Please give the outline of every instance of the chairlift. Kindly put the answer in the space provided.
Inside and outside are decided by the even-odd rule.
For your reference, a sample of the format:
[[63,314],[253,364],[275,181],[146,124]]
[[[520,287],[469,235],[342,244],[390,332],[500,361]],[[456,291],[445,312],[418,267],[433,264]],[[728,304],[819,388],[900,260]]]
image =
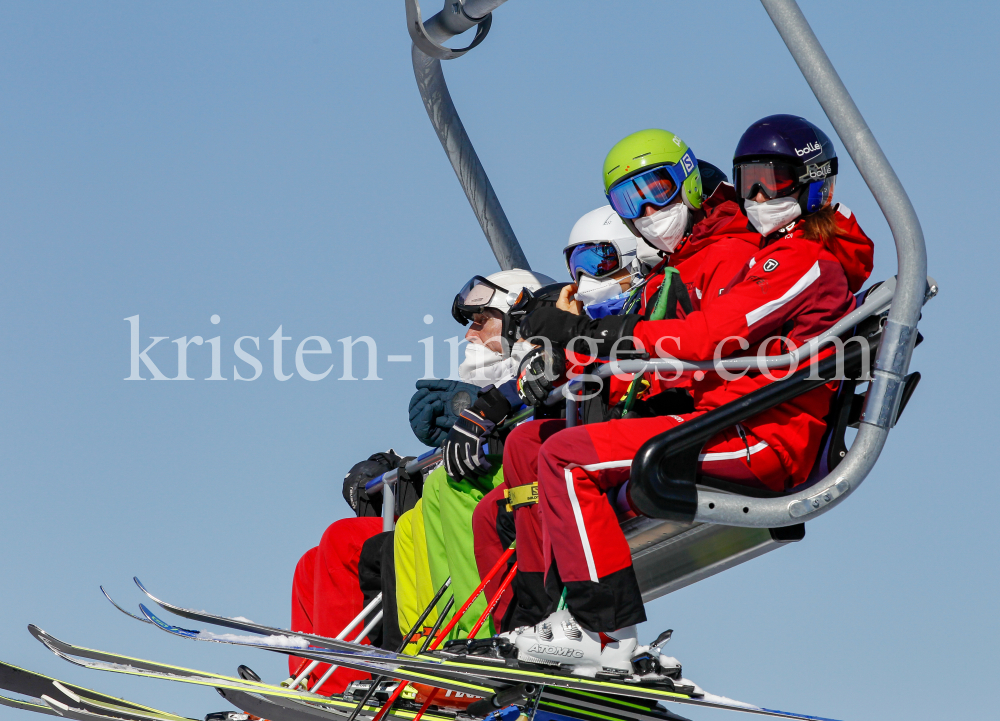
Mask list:
[[[938,293],[937,283],[927,276],[925,243],[917,216],[900,182],[798,6],[795,0],[760,0],[889,223],[897,253],[899,274],[860,293],[858,307],[818,338],[792,353],[765,359],[767,369],[789,369],[824,344],[860,337],[824,360],[647,441],[632,463],[630,496],[643,515],[623,522],[644,601],[649,601],[805,537],[805,524],[842,503],[866,479],[921,376],[907,371],[913,349],[921,338],[916,328],[923,304]],[[454,105],[444,77],[441,61],[459,58],[483,42],[491,28],[493,12],[507,0],[447,0],[441,11],[424,22],[418,0],[405,0],[415,78],[427,112],[501,269],[530,268]],[[704,443],[722,430],[832,380],[838,361],[845,372],[827,420],[827,429],[811,475],[805,483],[784,493],[758,491],[697,475],[697,458]],[[663,368],[688,370],[711,369],[713,364],[654,359],[624,361],[602,367],[604,378],[614,372],[637,373]],[[392,529],[392,492],[395,470],[367,484],[370,492],[384,489],[385,529]],[[576,422],[578,405],[574,383],[565,385],[551,400],[566,400],[568,425]],[[406,466],[411,473],[436,464],[441,452],[433,450]],[[455,50],[442,43],[473,28],[476,34],[469,46]],[[730,371],[757,366],[757,358],[729,358],[719,362]],[[846,435],[848,427],[858,430],[848,448]]]

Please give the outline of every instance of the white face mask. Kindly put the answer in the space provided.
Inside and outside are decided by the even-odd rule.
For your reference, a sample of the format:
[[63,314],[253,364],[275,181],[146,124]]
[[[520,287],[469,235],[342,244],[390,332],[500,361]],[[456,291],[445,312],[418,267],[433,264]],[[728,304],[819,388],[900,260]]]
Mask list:
[[642,236],[653,246],[668,253],[672,253],[680,243],[686,234],[689,216],[688,207],[682,202],[676,202],[646,217],[637,218],[633,221],[636,228]]
[[758,232],[765,237],[777,229],[783,227],[801,215],[801,210],[797,197],[784,197],[760,202],[745,200],[745,209],[749,221]]
[[[520,351],[520,356],[504,358],[502,354],[488,348],[480,343],[475,343],[470,341],[466,346],[464,359],[458,369],[459,377],[462,381],[482,387],[491,384],[500,384],[514,377],[517,370],[520,358],[532,345],[525,343],[515,343],[512,353],[516,354]],[[523,350],[517,346],[526,346]]]
[[611,278],[603,279],[596,279],[587,275],[583,275],[580,279],[575,299],[586,305],[603,301],[620,294],[622,292],[620,283],[618,279]]
[[657,265],[662,259],[659,250],[644,239],[640,238],[637,242],[637,247],[636,256],[638,261],[644,265],[650,267]]

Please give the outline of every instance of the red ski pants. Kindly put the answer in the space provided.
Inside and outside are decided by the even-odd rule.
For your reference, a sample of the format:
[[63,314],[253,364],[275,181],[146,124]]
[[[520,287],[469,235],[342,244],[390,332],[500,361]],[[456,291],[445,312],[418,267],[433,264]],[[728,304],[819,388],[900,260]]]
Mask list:
[[[701,413],[686,415],[620,420],[565,429],[562,421],[536,421],[521,425],[508,436],[505,446],[504,467],[505,484],[520,485],[539,480],[539,504],[515,512],[519,569],[542,570],[549,590],[550,610],[562,587],[566,588],[569,609],[582,624],[594,631],[611,631],[646,620],[637,583],[632,569],[630,550],[608,495],[628,480],[632,459],[645,441]],[[750,486],[763,487],[787,476],[774,450],[745,428],[745,439],[731,428],[705,444],[699,466],[705,474]]]
[[[485,496],[475,508],[472,518],[476,561],[481,578],[486,576],[506,549],[507,544],[501,540],[498,528],[498,515],[505,502],[503,493],[513,486],[528,485],[536,480],[538,449],[546,439],[566,427],[563,420],[549,420],[521,424],[506,438],[503,469],[504,481]],[[541,515],[538,504],[523,506],[514,512],[517,547],[516,553],[518,568],[515,585],[517,607],[512,613],[510,626],[532,625],[542,620],[547,613],[548,598],[544,588],[545,565],[543,555]],[[514,594],[508,591],[495,609],[493,616],[495,628],[500,628]],[[491,599],[498,591],[504,574],[498,574],[485,589],[486,597]],[[534,448],[532,452],[520,453],[520,449]]]
[[[358,578],[358,563],[363,542],[382,531],[382,519],[377,517],[339,519],[327,528],[318,546],[307,551],[298,562],[293,578],[291,622],[291,630],[335,638],[364,608],[363,597]],[[343,692],[350,681],[369,678],[368,674],[339,667],[318,691],[324,695]],[[321,664],[311,673],[308,681],[310,690],[327,671],[329,664]],[[303,660],[295,657],[289,657],[289,674],[296,676]],[[347,638],[352,641],[363,628],[363,622]]]

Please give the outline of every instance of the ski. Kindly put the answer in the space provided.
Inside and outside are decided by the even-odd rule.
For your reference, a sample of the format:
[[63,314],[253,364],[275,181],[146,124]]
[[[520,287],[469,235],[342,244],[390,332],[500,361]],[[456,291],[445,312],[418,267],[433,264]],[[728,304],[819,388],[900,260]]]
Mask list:
[[[356,702],[337,700],[330,704],[321,708],[297,700],[273,698],[267,698],[248,692],[229,689],[218,689],[220,695],[232,704],[247,713],[272,721],[342,721],[350,716],[351,711],[356,707]],[[416,709],[399,708],[394,707],[388,715],[402,721],[410,721],[417,713]],[[422,718],[432,721],[453,721],[455,716],[436,712],[427,712]],[[379,709],[380,704],[365,706],[357,718],[364,719],[373,717]]]
[[[120,721],[127,721],[127,719],[122,717],[98,713],[84,709],[71,707],[71,706],[46,695],[41,699],[60,716],[75,721],[105,721],[109,720]],[[149,716],[150,719],[160,717]]]
[[47,715],[62,716],[68,718],[106,719],[111,718],[120,721],[193,721],[187,718],[122,699],[36,673],[0,660],[0,688],[28,697],[31,700],[0,697],[1,705]]
[[[440,652],[415,657],[384,653],[370,657],[371,663],[365,664],[365,654],[360,651],[371,647],[354,645],[355,652],[343,653],[335,649],[311,648],[307,651],[231,639],[223,642],[266,649],[306,658],[316,658],[372,673],[381,673],[403,678],[405,674],[420,671],[424,676],[417,681],[447,688],[456,678],[469,677],[492,679],[510,684],[531,683],[590,692],[601,695],[613,695],[657,701],[666,701],[775,717],[808,721],[834,721],[823,717],[770,709],[706,693],[697,696],[668,689],[622,681],[601,680],[550,671],[542,667],[520,668],[508,666],[506,659],[495,659],[493,663],[477,663],[469,657],[456,656]],[[172,626],[157,617],[144,606],[139,605],[144,615],[161,629],[186,638],[210,640],[220,640],[205,632]],[[386,666],[396,669],[387,672]]]
[[0,661],[0,688],[31,698],[32,702],[6,698],[5,705],[41,713],[58,715],[45,698],[61,702],[72,702],[74,706],[92,710],[94,714],[138,721],[192,721],[187,718],[128,701],[65,682],[4,662]]
[[[355,662],[383,663],[382,673],[391,673],[394,665],[398,674],[400,668],[412,671],[423,669],[429,676],[418,680],[431,685],[443,683],[443,677],[468,678],[472,673],[468,668],[456,669],[447,662],[447,656],[438,655],[409,656],[378,650],[366,645],[343,643],[352,649],[346,655],[340,650],[314,646],[294,652],[281,646],[287,643],[288,637],[271,635],[275,643],[265,641],[255,642],[251,638],[226,635],[219,636],[209,632],[183,628],[166,623],[141,603],[139,607],[146,620],[169,633],[190,639],[252,647],[330,662],[372,672],[370,667],[357,666]],[[189,611],[158,600],[146,591],[148,595],[164,608],[184,610],[184,617],[202,616],[212,618],[223,618],[202,612]],[[490,686],[490,673],[473,676],[479,684]],[[282,630],[255,624],[258,629],[277,631]],[[675,698],[693,698],[685,694],[676,694]],[[508,681],[524,681],[524,678],[512,678]],[[237,621],[240,625],[245,625],[244,621]],[[630,691],[635,687],[629,686]]]
[[59,716],[59,714],[48,705],[44,703],[39,703],[36,701],[30,701],[11,698],[0,695],[0,705],[12,708],[29,711],[46,715]]
[[105,597],[117,610],[135,620],[145,623],[151,623],[150,621],[128,611],[121,606],[116,602],[112,598],[103,586],[104,585],[98,586]]
[[655,704],[644,705],[617,697],[583,693],[569,689],[555,689],[545,688],[542,692],[539,704],[540,709],[563,715],[572,715],[584,721],[606,721],[610,718],[631,721],[690,721]]
[[[327,705],[340,703],[336,699],[259,682],[144,660],[126,656],[72,645],[62,641],[31,624],[28,631],[56,655],[71,663],[89,668],[136,676],[156,678],[212,687],[227,688],[270,696],[289,698]],[[478,685],[463,681],[446,679],[422,673],[357,662],[349,657],[340,664],[367,673],[378,675],[389,673],[396,677],[445,688],[480,697],[489,697],[498,689]],[[296,656],[305,653],[296,649]],[[316,660],[329,661],[324,656]],[[291,653],[291,649],[285,649],[285,653]]]
[[[251,637],[240,637],[227,634],[221,636],[202,631],[173,626],[160,619],[141,603],[139,608],[157,627],[171,634],[189,639],[256,648],[328,663],[334,662],[338,665],[364,672],[401,678],[475,696],[489,696],[496,690],[492,679],[469,673],[448,673],[442,662],[434,659],[417,659],[400,672],[402,660],[415,658],[394,654],[389,659],[383,655],[370,655],[362,651],[342,651],[309,646],[290,646],[287,637],[267,637],[259,642]],[[356,648],[366,650],[370,646],[357,646]]]
[[[192,620],[263,636],[300,637],[320,647],[339,649],[350,652],[364,647],[370,655],[383,654],[388,658],[394,658],[396,654],[382,651],[376,648],[350,642],[302,632],[295,632],[284,629],[257,624],[245,618],[230,618],[219,616],[174,605],[153,596],[136,576],[134,581],[140,590],[156,604],[175,615]],[[138,620],[146,620],[135,616],[114,603],[122,612]]]
[[[547,691],[543,693],[540,708],[550,708],[555,713],[566,713],[572,710],[578,717],[600,721],[611,719],[631,719],[637,721],[648,721],[668,719],[684,719],[665,710],[653,710],[648,706],[642,706],[617,698],[571,691],[562,695]],[[205,632],[182,628],[168,624],[140,603],[140,608],[147,621],[170,633],[186,638],[262,648],[280,651],[291,654],[292,651],[252,643],[221,639],[217,637],[205,636]],[[234,704],[249,712],[272,720],[278,714],[267,706],[282,702],[257,699],[249,695],[219,690],[227,697],[239,698],[242,702]],[[404,656],[396,657],[411,662],[420,662],[422,668],[429,667],[431,672],[445,670],[443,665],[438,659],[416,659]],[[256,703],[255,710],[244,707],[241,703]],[[295,715],[302,716],[301,706]],[[309,649],[321,652],[317,655],[323,655],[320,649]],[[357,658],[357,654],[352,654],[351,658]],[[330,658],[332,662],[340,658]],[[321,715],[330,716],[325,711]],[[370,647],[360,646],[362,650]]]
[[[34,626],[29,626],[32,635],[58,656],[72,663],[88,668],[150,678],[156,678],[215,688],[227,698],[239,699],[245,704],[268,709],[270,721],[286,721],[304,721],[302,713],[313,719],[331,719],[341,721],[347,718],[357,702],[296,691],[260,682],[159,663],[76,646],[64,642]],[[167,714],[135,705],[137,709],[129,709],[104,718],[139,721],[193,721],[183,717]],[[416,710],[399,708],[393,710],[391,717],[406,721],[416,716]],[[17,709],[31,706],[30,710],[46,713],[49,707],[10,699]],[[435,713],[423,715],[431,721],[450,721],[450,717]],[[378,706],[368,706],[366,716],[371,718],[378,710]],[[91,698],[86,705],[97,706],[100,702]],[[89,711],[91,721],[99,715]],[[114,711],[110,703],[105,706],[109,712]],[[484,689],[483,693],[492,693],[494,689]],[[105,698],[120,701],[100,694],[94,694]],[[21,689],[34,690],[22,685]],[[258,714],[247,708],[248,713]],[[79,687],[72,688],[88,691]]]

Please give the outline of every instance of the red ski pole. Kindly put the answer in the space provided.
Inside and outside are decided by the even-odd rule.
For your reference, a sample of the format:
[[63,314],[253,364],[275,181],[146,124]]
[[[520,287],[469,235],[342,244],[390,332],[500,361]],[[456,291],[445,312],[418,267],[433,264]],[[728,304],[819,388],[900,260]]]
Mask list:
[[513,544],[507,549],[494,566],[483,579],[480,584],[470,596],[444,629],[443,628],[429,648],[429,650],[435,650],[443,641],[453,629],[482,592],[488,584],[507,562],[516,549]]
[[[467,636],[468,639],[474,638],[485,622],[488,617],[498,605],[501,598],[514,579],[517,569],[517,563],[515,562],[504,579],[498,591],[489,602],[486,609],[477,621]],[[435,699],[440,689],[435,688],[430,694],[412,721],[419,721]]]
[[[444,629],[438,635],[427,649],[435,651],[483,591],[486,586],[504,566],[515,550],[515,544],[511,544],[494,566],[487,574]],[[395,690],[375,716],[372,721],[381,721],[392,707],[407,685],[402,680]],[[437,691],[430,694],[424,706],[428,708]],[[413,721],[418,721],[419,716]]]
[[500,602],[501,598],[514,579],[517,569],[517,562],[515,562],[501,584],[499,590],[489,602],[486,609],[477,621],[467,637],[471,639],[477,634],[489,616]]

